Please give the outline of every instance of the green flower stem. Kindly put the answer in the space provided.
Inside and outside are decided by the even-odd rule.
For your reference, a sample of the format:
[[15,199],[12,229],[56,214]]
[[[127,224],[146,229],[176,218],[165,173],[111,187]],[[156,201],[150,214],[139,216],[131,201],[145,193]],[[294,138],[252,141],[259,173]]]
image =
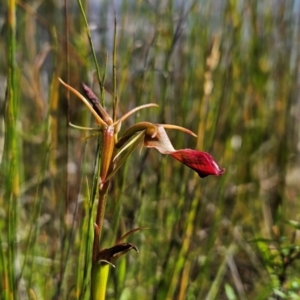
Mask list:
[[105,299],[106,289],[107,282],[108,278],[109,265],[98,264],[97,258],[99,251],[99,247],[105,212],[106,203],[107,199],[107,194],[109,186],[110,181],[106,179],[107,174],[113,167],[112,159],[114,148],[114,134],[113,127],[109,127],[103,132],[103,140],[101,164],[100,172],[99,195],[99,199],[96,218],[94,234],[93,250],[92,261],[91,284],[91,294],[93,300],[98,300]]
[[94,235],[93,252],[93,257],[92,255],[93,260],[93,264],[96,262],[97,256],[99,252],[99,244],[102,230],[106,204],[108,187],[109,187],[109,181],[106,181],[101,187],[99,190],[99,201],[97,210],[96,223],[95,221],[96,226]]
[[108,278],[110,265],[101,263],[102,264],[98,264],[97,261],[94,261],[92,269],[91,288],[91,299],[94,300],[105,300],[107,282]]
[[99,246],[104,217],[107,197],[107,193],[109,185],[109,181],[107,181],[102,185],[100,182],[99,196],[99,200],[96,219],[96,224],[94,232],[93,252],[92,259],[91,285],[91,294],[93,300],[98,300],[105,299],[107,281],[108,277],[109,265],[98,264],[97,260],[97,256],[99,252]]

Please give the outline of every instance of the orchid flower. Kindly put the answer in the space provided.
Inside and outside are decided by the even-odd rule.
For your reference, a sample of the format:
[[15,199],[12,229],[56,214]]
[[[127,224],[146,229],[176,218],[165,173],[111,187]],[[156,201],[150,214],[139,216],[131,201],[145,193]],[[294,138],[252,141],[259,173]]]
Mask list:
[[129,128],[118,138],[122,123],[125,120],[132,114],[141,109],[149,107],[157,107],[158,105],[152,103],[136,107],[117,120],[115,119],[115,105],[114,107],[113,119],[101,105],[98,99],[91,89],[83,84],[84,96],[59,78],[60,82],[83,102],[94,116],[98,126],[96,129],[92,128],[85,128],[73,125],[75,128],[98,131],[102,134],[101,145],[101,153],[99,187],[99,198],[94,226],[94,237],[92,254],[91,287],[91,293],[92,299],[104,299],[108,275],[109,266],[118,258],[122,256],[132,249],[138,251],[137,247],[130,243],[124,243],[123,239],[133,232],[143,228],[136,228],[126,234],[111,247],[100,250],[100,243],[101,231],[103,227],[104,215],[108,190],[111,179],[133,151],[141,144],[147,148],[154,148],[163,154],[170,155],[187,166],[195,171],[202,178],[210,175],[221,176],[226,170],[220,168],[211,155],[205,152],[189,149],[185,149],[175,150],[167,134],[165,129],[174,129],[182,131],[191,135],[196,136],[193,132],[185,128],[179,126],[167,124],[154,124],[150,122],[140,122],[135,124]]
[[[157,106],[156,104],[149,104],[140,106],[133,109],[118,120],[114,122],[109,115],[100,104],[96,96],[87,86],[83,84],[83,88],[89,101],[77,91],[62,81],[61,79],[60,82],[81,99],[92,113],[95,117],[97,123],[104,134],[104,138],[108,141],[103,143],[105,147],[102,152],[106,159],[104,159],[101,174],[101,180],[104,182],[112,177],[121,166],[129,155],[142,140],[144,147],[157,149],[160,153],[170,155],[196,172],[202,178],[212,175],[219,176],[225,172],[224,168],[221,169],[210,154],[206,152],[189,149],[185,149],[175,150],[165,130],[166,129],[174,129],[182,131],[191,135],[196,136],[193,132],[185,128],[179,126],[167,124],[155,124],[148,122],[143,122],[137,123],[130,127],[121,137],[117,142],[113,142],[113,137],[119,132],[122,122],[132,114],[138,110],[143,108]],[[128,150],[124,157],[115,165],[113,169],[109,166],[126,150]],[[117,149],[120,151],[113,151]]]
[[[177,129],[188,133],[195,136],[192,132],[185,128],[173,125],[165,124],[153,124],[144,122],[149,126],[144,129],[144,146],[148,148],[153,148],[157,149],[161,153],[170,155],[190,168],[197,172],[200,177],[203,178],[210,175],[221,176],[225,171],[224,167],[221,169],[210,154],[205,152],[189,149],[185,149],[175,150],[164,128],[173,129]],[[116,145],[117,147],[121,145],[128,137],[128,132],[133,131],[132,128],[134,127],[138,128],[142,126],[138,123],[126,132]]]

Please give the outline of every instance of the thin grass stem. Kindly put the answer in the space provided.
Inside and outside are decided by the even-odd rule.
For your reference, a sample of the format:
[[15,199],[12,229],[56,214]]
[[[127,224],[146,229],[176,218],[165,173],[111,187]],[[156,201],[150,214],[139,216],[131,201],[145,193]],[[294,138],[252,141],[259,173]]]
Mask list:
[[5,126],[5,139],[3,159],[1,167],[4,167],[3,173],[5,177],[5,190],[4,195],[7,218],[5,227],[7,228],[7,243],[8,247],[7,254],[3,254],[4,258],[7,255],[2,267],[2,278],[4,278],[4,284],[2,292],[4,299],[16,299],[18,287],[17,286],[15,268],[17,257],[17,228],[18,206],[19,187],[18,158],[18,142],[16,130],[18,113],[18,105],[17,101],[18,97],[18,91],[16,79],[16,4],[15,0],[8,0],[8,13],[7,17],[8,23],[8,50],[7,54],[8,70],[8,77],[6,97]]
[[117,56],[116,49],[117,37],[117,33],[116,28],[117,30],[116,10],[115,12],[114,19],[114,32],[113,51],[113,120],[115,123],[116,119],[116,114],[118,98],[117,93],[117,76],[116,72]]
[[[91,50],[92,50],[93,57],[97,75],[98,81],[100,88],[101,91],[104,90],[103,82],[101,78],[100,71],[98,64],[94,46],[93,43],[87,19],[83,6],[81,0],[77,0],[77,1],[79,5],[82,16],[84,20],[85,26]],[[104,106],[104,103],[102,103],[102,106]],[[102,98],[101,100],[103,100]]]

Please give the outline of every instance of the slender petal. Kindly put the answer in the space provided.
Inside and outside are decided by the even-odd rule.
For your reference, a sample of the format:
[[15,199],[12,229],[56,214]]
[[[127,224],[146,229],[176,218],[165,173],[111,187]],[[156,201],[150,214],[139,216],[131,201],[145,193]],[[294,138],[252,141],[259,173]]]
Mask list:
[[122,121],[122,122],[135,112],[144,108],[151,107],[159,107],[158,105],[153,103],[148,103],[150,104],[147,104],[136,107],[135,108],[128,112],[120,118],[117,122]]
[[98,114],[92,106],[87,99],[76,90],[69,85],[65,83],[62,79],[58,78],[58,79],[62,85],[63,85],[74,94],[81,99],[91,112],[94,116],[97,122],[102,128],[106,128],[107,126],[107,125]]
[[191,135],[195,137],[197,137],[197,135],[195,133],[188,129],[180,126],[169,124],[159,124],[162,126],[166,129],[173,129],[181,131]]

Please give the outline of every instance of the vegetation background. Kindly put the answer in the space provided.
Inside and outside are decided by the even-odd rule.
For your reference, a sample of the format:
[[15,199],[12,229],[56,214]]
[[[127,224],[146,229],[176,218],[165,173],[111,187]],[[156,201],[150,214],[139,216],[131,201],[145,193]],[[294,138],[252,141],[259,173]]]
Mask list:
[[[106,71],[106,106],[109,111],[112,105],[112,51],[115,14],[117,22],[117,74],[120,115],[136,106],[152,102],[159,104],[160,108],[145,110],[124,124],[123,129],[140,120],[184,126],[199,134],[197,139],[175,131],[169,134],[176,149],[191,148],[209,152],[226,171],[224,176],[201,179],[192,171],[171,158],[163,156],[154,150],[136,151],[118,173],[110,189],[106,213],[103,247],[111,245],[111,240],[136,227],[150,228],[131,235],[128,240],[139,248],[139,253],[130,253],[116,262],[116,268],[112,269],[107,294],[109,299],[300,299],[299,253],[300,191],[300,137],[299,124],[300,108],[299,93],[300,1],[208,0],[86,1],[82,2],[86,11],[101,72]],[[0,154],[1,159],[0,198],[0,299],[89,299],[89,273],[86,265],[89,194],[96,152],[97,137],[87,139],[88,133],[69,128],[68,122],[83,126],[95,125],[89,113],[77,98],[69,94],[58,83],[59,76],[79,91],[82,80],[98,92],[94,65],[83,19],[77,1],[10,1],[0,3]],[[16,23],[9,17],[15,4]]]

